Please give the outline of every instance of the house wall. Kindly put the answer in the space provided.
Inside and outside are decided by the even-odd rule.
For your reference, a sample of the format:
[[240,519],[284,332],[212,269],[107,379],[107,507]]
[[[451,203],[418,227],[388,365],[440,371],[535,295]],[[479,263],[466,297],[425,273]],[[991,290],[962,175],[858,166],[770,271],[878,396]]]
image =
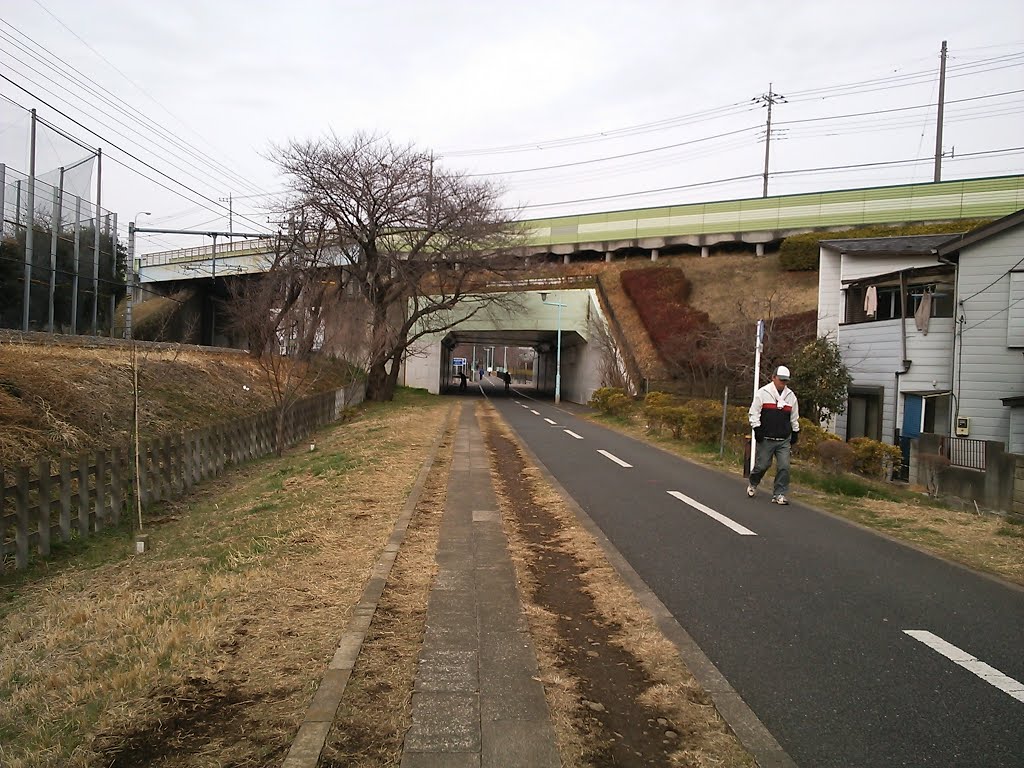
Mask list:
[[1024,227],[1017,226],[961,250],[958,274],[958,314],[963,320],[954,355],[954,390],[959,406],[957,415],[971,417],[971,438],[999,441],[1019,447],[1024,437],[1016,434],[1011,439],[1011,408],[1002,405],[1001,398],[1024,395],[1024,349],[1007,347],[1008,306],[1010,297],[1009,270],[1024,268]]
[[844,256],[841,266],[841,280],[857,280],[869,276],[887,274],[902,269],[918,268],[937,265],[940,263],[935,256],[923,255],[918,256],[912,255],[877,255],[859,254],[855,256]]
[[844,300],[841,283],[841,262],[842,258],[840,254],[822,246],[820,251],[817,337],[830,336],[834,339],[839,326],[844,316]]

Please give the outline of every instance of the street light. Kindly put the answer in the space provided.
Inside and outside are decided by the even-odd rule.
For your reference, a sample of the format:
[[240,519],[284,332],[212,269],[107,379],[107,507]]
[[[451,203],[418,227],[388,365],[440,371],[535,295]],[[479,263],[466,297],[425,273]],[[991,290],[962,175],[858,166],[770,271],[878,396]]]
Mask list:
[[549,302],[546,300],[548,292],[541,292],[540,296],[543,304],[557,307],[557,331],[556,370],[555,395],[555,401],[556,405],[560,403],[560,369],[561,347],[561,311],[565,304],[556,302]]
[[136,213],[134,220],[129,222],[129,240],[128,247],[129,255],[128,274],[126,298],[125,327],[124,331],[125,339],[132,340],[132,318],[133,296],[136,282],[135,259],[136,220],[143,215],[151,215],[151,212],[141,211]]

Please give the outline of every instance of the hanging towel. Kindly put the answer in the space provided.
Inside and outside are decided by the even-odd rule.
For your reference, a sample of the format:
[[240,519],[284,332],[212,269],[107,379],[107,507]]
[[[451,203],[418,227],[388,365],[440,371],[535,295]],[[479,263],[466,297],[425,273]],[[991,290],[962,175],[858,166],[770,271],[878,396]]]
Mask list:
[[877,290],[875,286],[869,286],[866,291],[864,302],[864,311],[868,317],[875,317],[877,310]]
[[927,291],[922,294],[919,305],[914,315],[915,322],[917,329],[925,335],[928,333],[929,323],[931,313],[932,293]]

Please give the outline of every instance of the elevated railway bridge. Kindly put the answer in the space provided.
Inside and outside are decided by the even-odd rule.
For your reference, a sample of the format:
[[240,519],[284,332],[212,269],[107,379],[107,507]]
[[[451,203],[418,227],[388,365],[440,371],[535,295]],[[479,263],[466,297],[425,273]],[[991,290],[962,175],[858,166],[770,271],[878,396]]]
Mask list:
[[[730,200],[524,220],[525,239],[519,253],[524,259],[570,263],[574,259],[657,258],[661,255],[699,251],[703,257],[724,244],[744,244],[760,255],[766,246],[798,233],[841,230],[853,227],[996,218],[1024,208],[1024,174]],[[565,317],[559,320],[537,296],[524,296],[523,311],[480,324],[479,318],[463,331],[457,329],[435,341],[436,349],[427,350],[408,368],[407,383],[437,391],[443,384],[451,351],[464,337],[513,346],[526,338],[542,358],[555,354],[556,321],[567,340],[575,346],[582,368],[562,378],[575,383],[566,399],[587,400],[598,363],[584,351],[590,331],[585,325],[597,312],[594,295],[571,300],[574,290],[562,292]],[[267,240],[240,240],[216,248],[208,246],[147,254],[137,261],[140,280],[153,290],[170,291],[190,285],[205,295],[226,295],[223,279],[266,270],[268,246]]]

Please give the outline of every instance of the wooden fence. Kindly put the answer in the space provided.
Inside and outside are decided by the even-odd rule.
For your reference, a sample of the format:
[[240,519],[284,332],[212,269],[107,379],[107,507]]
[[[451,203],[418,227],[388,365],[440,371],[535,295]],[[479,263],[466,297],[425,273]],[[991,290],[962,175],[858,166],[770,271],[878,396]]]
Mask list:
[[[56,460],[42,458],[35,464],[0,470],[0,571],[27,568],[33,556],[49,557],[53,543],[83,538],[118,525],[125,516],[133,516],[135,490],[131,451],[123,446]],[[267,455],[274,451],[278,411],[274,409],[230,423],[217,425],[196,432],[166,435],[139,443],[139,488],[143,507],[162,500],[181,496],[199,482],[219,475],[227,466]],[[292,445],[316,429],[337,419],[344,407],[362,400],[363,390],[361,385],[353,399],[351,390],[339,389],[302,399],[291,408],[284,421],[285,445]]]

